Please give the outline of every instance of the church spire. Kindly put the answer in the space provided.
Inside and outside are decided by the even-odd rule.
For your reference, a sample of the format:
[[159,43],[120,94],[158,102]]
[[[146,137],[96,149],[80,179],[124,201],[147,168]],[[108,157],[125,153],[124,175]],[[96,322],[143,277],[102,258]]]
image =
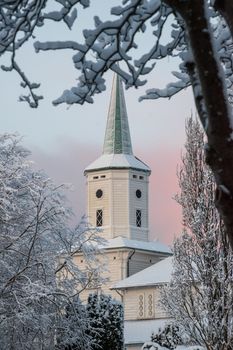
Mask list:
[[126,107],[123,88],[121,78],[115,73],[113,80],[112,90],[108,115],[103,151],[103,154],[126,154],[131,155],[133,154],[132,149],[130,133],[129,129],[127,112]]
[[121,78],[116,74],[114,74],[111,96],[108,114],[104,143],[102,155],[85,168],[85,173],[107,169],[132,169],[146,172],[150,174],[151,170],[145,163],[133,155],[129,126],[123,87]]

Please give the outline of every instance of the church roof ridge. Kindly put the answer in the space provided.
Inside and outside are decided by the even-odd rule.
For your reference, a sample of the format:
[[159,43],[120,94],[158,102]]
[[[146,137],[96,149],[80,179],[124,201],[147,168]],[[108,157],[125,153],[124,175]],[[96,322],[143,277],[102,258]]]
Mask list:
[[129,126],[128,122],[128,118],[125,100],[123,86],[121,77],[115,73],[113,79],[111,95],[107,121],[103,150],[103,154],[124,154],[133,155]]

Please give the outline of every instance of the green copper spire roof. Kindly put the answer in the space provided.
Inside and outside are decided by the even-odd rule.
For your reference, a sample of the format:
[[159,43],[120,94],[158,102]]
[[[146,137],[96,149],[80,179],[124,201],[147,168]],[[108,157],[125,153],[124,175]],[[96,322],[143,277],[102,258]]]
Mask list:
[[106,130],[103,150],[103,154],[126,154],[131,155],[133,154],[132,149],[128,120],[126,107],[123,88],[121,78],[115,73],[113,80],[113,84],[112,89],[109,109]]
[[86,168],[84,173],[106,169],[133,169],[146,172],[149,175],[151,172],[150,168],[142,161],[133,155],[127,114],[123,88],[121,79],[118,75],[114,75],[113,83],[110,102],[103,150],[103,154],[88,166]]

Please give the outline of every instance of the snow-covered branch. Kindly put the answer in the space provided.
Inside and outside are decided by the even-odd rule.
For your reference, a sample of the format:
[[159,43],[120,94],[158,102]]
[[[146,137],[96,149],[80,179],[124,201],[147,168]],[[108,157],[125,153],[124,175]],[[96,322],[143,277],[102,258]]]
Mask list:
[[53,7],[60,7],[55,11],[51,11],[47,12],[47,7],[52,4],[47,1],[49,0],[30,0],[16,1],[0,0],[0,57],[5,53],[10,53],[10,64],[7,66],[2,64],[1,68],[6,71],[16,71],[22,80],[21,87],[28,89],[28,94],[20,96],[20,101],[26,101],[33,108],[38,107],[39,100],[42,99],[42,95],[37,95],[34,90],[39,88],[40,84],[31,82],[27,75],[19,66],[16,59],[16,53],[27,41],[34,38],[34,33],[37,28],[43,26],[46,21],[50,20],[58,22],[62,22],[71,29],[77,17],[77,10],[76,6],[80,3],[84,8],[89,6],[89,0],[53,0]]
[[[84,220],[75,228],[70,227],[69,220],[72,211],[66,207],[64,192],[65,186],[56,186],[45,174],[34,170],[31,163],[27,160],[28,152],[20,144],[18,136],[5,134],[0,136],[0,268],[1,272],[0,287],[0,330],[1,346],[5,349],[38,349],[43,345],[43,349],[54,349],[55,331],[66,328],[67,332],[63,334],[63,340],[59,342],[62,350],[73,328],[64,317],[64,310],[69,304],[71,308],[80,292],[87,288],[93,280],[103,281],[100,275],[103,268],[98,259],[96,253],[101,254],[98,250],[98,243],[102,242],[96,231]],[[82,254],[86,266],[80,269],[75,260],[76,255]],[[81,331],[82,327],[72,336],[79,341],[84,341],[86,334]],[[85,324],[87,320],[76,319],[77,322]]]
[[[233,248],[233,137],[232,107],[233,95],[232,91],[233,81],[233,61],[232,0],[219,1],[215,0],[124,0],[123,5],[112,8],[112,15],[117,16],[115,20],[102,21],[98,16],[94,17],[95,29],[83,31],[84,43],[80,44],[74,41],[35,42],[36,51],[71,49],[75,51],[73,58],[74,66],[80,73],[77,85],[66,90],[53,102],[55,106],[61,103],[74,104],[92,103],[94,95],[105,90],[105,74],[109,69],[121,75],[127,87],[133,86],[138,87],[146,83],[145,76],[153,70],[159,60],[166,58],[180,60],[179,71],[175,73],[176,81],[168,84],[166,88],[157,87],[148,91],[142,99],[166,97],[170,98],[192,84],[197,109],[208,139],[207,160],[214,174],[217,186],[216,197],[216,205],[223,219]],[[48,0],[1,1],[0,3],[0,53],[9,52],[11,56],[11,63],[7,69],[17,71],[23,81],[22,86],[28,89],[29,93],[21,97],[21,101],[27,101],[33,107],[37,107],[41,96],[34,94],[39,85],[31,82],[26,75],[18,66],[15,56],[17,51],[28,39],[32,37],[35,29],[45,24],[47,20],[63,22],[71,28],[76,18],[76,5],[89,6],[89,0],[54,0],[57,9],[47,11]],[[147,52],[141,53],[140,39],[143,35],[148,36],[150,47],[142,45],[142,49]]]

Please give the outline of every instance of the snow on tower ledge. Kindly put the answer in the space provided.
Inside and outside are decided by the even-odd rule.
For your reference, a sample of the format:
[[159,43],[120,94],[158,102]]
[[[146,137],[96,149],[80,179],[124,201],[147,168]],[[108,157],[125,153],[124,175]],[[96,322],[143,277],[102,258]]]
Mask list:
[[149,173],[151,172],[150,168],[142,161],[133,155],[128,119],[122,82],[120,77],[115,74],[114,76],[109,109],[104,143],[102,155],[85,169],[85,172],[115,168],[120,169],[125,168],[129,168],[137,170],[145,171]]
[[154,252],[161,253],[165,255],[172,255],[172,251],[169,247],[158,240],[154,241],[148,241],[150,242],[145,241],[141,241],[130,239],[120,236],[119,236],[112,239],[109,239],[101,248],[105,249],[105,250],[117,248],[124,248],[135,249],[143,251]]

